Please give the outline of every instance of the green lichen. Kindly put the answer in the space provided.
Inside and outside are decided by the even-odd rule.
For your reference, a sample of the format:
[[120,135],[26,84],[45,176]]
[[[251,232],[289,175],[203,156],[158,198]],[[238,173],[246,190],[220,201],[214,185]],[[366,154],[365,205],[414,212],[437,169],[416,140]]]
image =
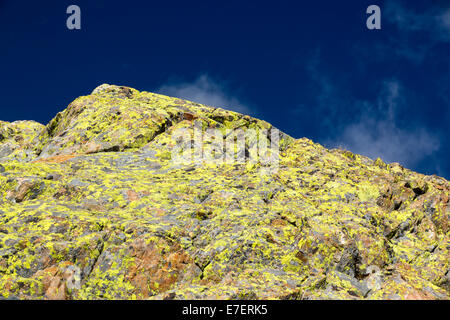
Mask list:
[[[280,139],[279,169],[268,173],[260,163],[202,163],[174,164],[171,153],[176,144],[171,133],[182,128],[192,128],[197,121],[203,129],[217,128],[223,133],[230,129],[253,129],[257,132],[273,128],[267,122],[222,109],[124,87],[102,85],[90,95],[78,98],[45,127],[33,122],[0,123],[1,148],[14,146],[14,151],[0,161],[4,171],[0,175],[0,296],[24,299],[161,299],[169,297],[183,299],[407,299],[415,298],[448,299],[448,264],[449,232],[448,228],[450,187],[448,181],[438,177],[420,175],[395,164],[388,165],[344,150],[329,150],[305,138],[296,140],[282,133]],[[204,134],[206,148],[214,147],[216,137]],[[378,279],[380,284],[368,291],[367,286]],[[246,141],[248,147],[256,141]]]

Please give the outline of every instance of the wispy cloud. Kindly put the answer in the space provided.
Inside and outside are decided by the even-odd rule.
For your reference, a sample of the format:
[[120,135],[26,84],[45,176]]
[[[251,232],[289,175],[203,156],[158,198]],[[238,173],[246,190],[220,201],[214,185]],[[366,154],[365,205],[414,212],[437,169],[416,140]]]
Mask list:
[[[328,147],[341,147],[374,159],[379,157],[388,162],[398,162],[408,167],[413,167],[423,160],[428,158],[439,149],[440,145],[439,137],[429,131],[426,127],[409,115],[410,111],[408,108],[411,104],[411,96],[397,79],[386,79],[379,82],[377,98],[370,100],[363,100],[355,98],[352,93],[344,90],[344,85],[330,75],[321,64],[320,51],[316,51],[305,68],[311,78],[311,92],[314,97],[314,107],[316,118],[321,122],[317,123],[321,131],[319,141]],[[296,112],[300,113],[301,107]]]
[[253,114],[254,110],[242,103],[235,97],[233,95],[225,84],[218,82],[205,74],[200,76],[192,82],[181,82],[177,81],[168,83],[162,86],[155,91],[163,94],[180,98],[203,104],[235,111],[245,114]]
[[393,54],[397,56],[406,58],[412,62],[418,64],[422,62],[427,56],[427,55],[437,44],[450,42],[450,7],[445,8],[435,6],[425,11],[419,12],[405,6],[404,2],[396,1],[390,1],[386,3],[383,15],[391,25],[395,27],[397,32],[392,32],[396,30],[389,30],[389,43],[377,48],[378,53]]
[[349,124],[345,126],[339,136],[331,139],[327,143],[331,145],[343,147],[359,154],[362,154],[374,159],[378,157],[382,158],[385,162],[398,162],[406,166],[413,166],[439,149],[439,139],[428,131],[426,128],[418,126],[410,126],[406,127],[399,125],[398,116],[400,112],[407,112],[406,101],[403,96],[401,85],[396,81],[385,81],[376,102],[372,103],[366,102],[361,104],[363,108],[358,121]]
[[386,12],[388,20],[396,25],[398,29],[409,32],[424,31],[429,33],[432,37],[441,41],[450,41],[450,8],[443,9],[442,7],[435,7],[431,6],[427,11],[421,12],[414,11],[405,7],[402,2],[396,1],[387,2],[386,8]]
[[450,32],[450,9],[447,9],[443,14],[438,17],[438,21],[441,26],[447,33],[448,35]]
[[[333,130],[337,129],[337,125],[336,120],[341,112],[341,108],[346,105],[348,106],[348,101],[344,99],[338,87],[334,83],[327,72],[323,72],[321,64],[321,50],[318,47],[311,55],[305,66],[307,72],[312,81],[309,84],[310,88],[310,92],[314,92],[314,109],[315,113],[320,115],[320,123],[317,123],[317,126]],[[292,112],[297,115],[302,115],[305,109],[311,106],[301,105]]]

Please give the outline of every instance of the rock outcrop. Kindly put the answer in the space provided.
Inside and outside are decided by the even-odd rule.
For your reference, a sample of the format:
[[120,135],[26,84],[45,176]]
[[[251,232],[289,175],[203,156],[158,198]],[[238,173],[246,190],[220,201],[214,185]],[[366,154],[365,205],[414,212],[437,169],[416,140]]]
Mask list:
[[[173,135],[176,129],[191,127],[194,122],[201,123],[201,128],[275,130],[269,123],[244,115],[187,101],[119,86],[101,85],[90,95],[78,98],[45,126],[32,121],[0,122],[0,297],[26,299],[403,299],[448,299],[450,291],[449,254],[450,183],[443,178],[415,173],[395,163],[389,164],[339,149],[329,150],[305,138],[295,139],[280,133],[278,167],[277,171],[266,171],[261,163],[173,163],[171,156],[177,142]],[[214,145],[215,137],[206,134],[203,139],[204,145]],[[249,141],[243,153],[257,141]]]

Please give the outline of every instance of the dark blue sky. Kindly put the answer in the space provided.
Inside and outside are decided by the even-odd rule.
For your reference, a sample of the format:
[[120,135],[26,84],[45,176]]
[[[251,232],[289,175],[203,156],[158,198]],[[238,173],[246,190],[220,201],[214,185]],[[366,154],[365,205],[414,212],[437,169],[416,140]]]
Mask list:
[[[189,1],[105,1],[101,0],[39,1],[0,0],[0,71],[0,119],[8,121],[32,119],[45,124],[78,96],[88,94],[97,86],[103,83],[126,85],[141,90],[165,93],[209,104],[223,106],[264,119],[296,138],[307,137],[328,147],[341,146],[374,158],[379,156],[388,162],[398,162],[416,171],[450,178],[450,149],[448,129],[450,122],[450,1],[357,0],[351,1]],[[81,30],[67,30],[66,25],[66,7],[76,3],[81,9]],[[381,7],[381,30],[367,30],[366,25],[366,9],[371,3]]]

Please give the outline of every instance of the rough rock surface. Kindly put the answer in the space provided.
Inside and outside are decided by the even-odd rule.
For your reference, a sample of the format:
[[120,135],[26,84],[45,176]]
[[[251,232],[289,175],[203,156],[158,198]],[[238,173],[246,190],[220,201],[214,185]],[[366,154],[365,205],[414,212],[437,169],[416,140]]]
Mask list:
[[46,126],[30,121],[0,122],[0,297],[26,299],[333,299],[448,299],[450,287],[449,258],[450,184],[443,178],[415,173],[397,164],[388,164],[343,150],[329,150],[305,138],[296,140],[286,135],[281,136],[280,169],[272,174],[263,173],[259,164],[173,165],[170,151],[175,143],[171,136],[173,129],[190,126],[194,118],[206,128],[242,128],[271,129],[271,124],[241,114],[125,87],[102,85],[90,95],[78,98]]

